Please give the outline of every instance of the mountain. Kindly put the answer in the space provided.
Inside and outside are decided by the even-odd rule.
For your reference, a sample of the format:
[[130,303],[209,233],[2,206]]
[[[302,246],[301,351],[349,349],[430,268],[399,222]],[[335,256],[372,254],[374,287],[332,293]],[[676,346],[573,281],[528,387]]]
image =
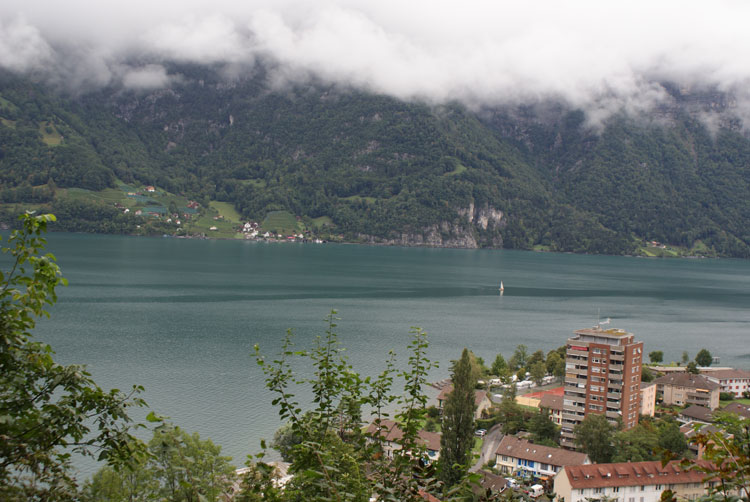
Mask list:
[[[182,65],[170,69],[181,78],[170,88],[138,92],[111,87],[73,97],[10,74],[0,76],[0,195],[6,219],[25,207],[50,209],[60,216],[59,228],[83,231],[177,233],[164,218],[137,217],[124,209],[153,206],[153,214],[182,214],[186,201],[197,201],[204,208],[234,209],[238,219],[268,223],[270,215],[292,214],[291,225],[325,237],[361,242],[460,247],[494,247],[616,254],[649,253],[663,245],[676,246],[691,254],[750,257],[750,141],[731,117],[731,97],[714,91],[688,92],[674,89],[672,101],[645,118],[616,115],[594,128],[583,113],[552,102],[543,106],[474,110],[457,103],[432,106],[311,81],[274,89],[261,69],[250,77],[232,79],[211,68]],[[151,184],[166,198],[141,201],[131,190]],[[705,119],[707,111],[724,120],[718,127]]]

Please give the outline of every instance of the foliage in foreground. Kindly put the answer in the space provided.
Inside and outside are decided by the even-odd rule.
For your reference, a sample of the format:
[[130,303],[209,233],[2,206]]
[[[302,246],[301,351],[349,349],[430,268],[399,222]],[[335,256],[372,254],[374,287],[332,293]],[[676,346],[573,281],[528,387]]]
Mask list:
[[172,502],[201,502],[215,501],[230,492],[235,479],[234,467],[230,463],[231,458],[220,456],[221,447],[213,444],[210,440],[201,440],[197,433],[189,434],[180,428],[168,423],[164,423],[155,429],[153,437],[148,446],[149,457],[128,469],[118,470],[108,467],[101,468],[86,486],[84,492],[85,500],[92,502],[123,502],[147,500],[168,500]]
[[41,236],[55,216],[24,214],[20,230],[14,231],[8,239],[10,246],[1,250],[13,257],[9,270],[0,271],[0,500],[62,500],[75,498],[77,484],[70,462],[72,453],[93,456],[115,467],[143,456],[143,445],[130,434],[131,422],[128,413],[130,407],[145,404],[137,395],[141,388],[136,386],[127,394],[115,389],[107,392],[98,387],[81,365],[66,366],[55,363],[51,346],[32,340],[32,332],[37,318],[48,314],[45,309],[56,301],[56,286],[66,284],[52,254],[42,254],[46,242]]
[[[345,359],[334,331],[336,318],[334,310],[327,318],[328,328],[324,337],[319,337],[310,351],[293,351],[290,332],[277,359],[268,362],[256,346],[256,358],[266,375],[266,385],[276,396],[272,403],[278,407],[280,416],[301,441],[288,447],[286,455],[291,461],[289,472],[292,476],[282,492],[273,486],[272,467],[260,459],[249,463],[251,476],[243,482],[242,500],[310,500],[367,501],[374,496],[383,501],[423,500],[419,492],[437,492],[440,486],[434,477],[434,466],[427,463],[424,447],[419,440],[418,432],[425,415],[426,397],[422,391],[428,372],[435,365],[425,355],[427,344],[425,332],[417,328],[412,329],[413,339],[409,346],[408,369],[400,371],[395,368],[395,355],[391,353],[381,374],[374,378],[360,376]],[[384,438],[383,421],[393,418],[398,422],[403,435],[400,440],[401,448],[393,450],[390,459]],[[313,375],[309,378],[296,378],[291,368],[293,359],[307,360],[313,365]],[[289,390],[292,385],[308,387],[313,407],[305,412],[297,397]],[[403,392],[395,394],[391,387],[397,378],[403,381]],[[377,429],[371,434],[363,433],[363,427],[371,421]],[[389,410],[397,405],[399,411],[392,415]]]

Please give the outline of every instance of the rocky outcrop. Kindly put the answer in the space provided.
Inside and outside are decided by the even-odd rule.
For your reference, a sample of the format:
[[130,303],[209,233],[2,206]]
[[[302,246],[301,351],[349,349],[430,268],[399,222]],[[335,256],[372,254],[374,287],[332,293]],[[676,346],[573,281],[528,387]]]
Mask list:
[[503,240],[500,230],[505,227],[504,213],[487,205],[477,208],[472,201],[467,208],[458,208],[459,220],[454,222],[445,221],[425,227],[421,231],[413,232],[406,231],[390,237],[380,237],[361,233],[357,236],[360,241],[371,244],[407,246],[418,246],[473,249],[483,247],[503,248]]
[[465,218],[468,223],[475,225],[483,230],[487,230],[489,228],[500,228],[504,227],[505,223],[503,219],[504,215],[503,212],[486,204],[479,208],[475,207],[474,202],[471,202],[467,208],[459,208],[457,211],[462,218]]

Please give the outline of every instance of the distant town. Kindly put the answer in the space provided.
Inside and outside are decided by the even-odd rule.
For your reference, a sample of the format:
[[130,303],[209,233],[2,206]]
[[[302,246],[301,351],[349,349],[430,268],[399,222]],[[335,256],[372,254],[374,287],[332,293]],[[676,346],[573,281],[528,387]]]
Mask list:
[[[489,368],[479,359],[481,375],[475,391],[476,444],[473,471],[479,473],[482,488],[494,496],[525,496],[533,499],[572,502],[606,501],[611,502],[658,502],[669,489],[670,500],[696,500],[712,492],[717,481],[699,468],[713,465],[704,457],[718,438],[732,438],[739,422],[750,423],[750,371],[715,365],[721,361],[704,349],[692,360],[684,353],[681,361],[663,365],[661,351],[645,353],[644,342],[622,330],[600,325],[576,331],[563,346],[545,355],[540,350],[531,354],[522,344],[507,362],[501,354]],[[429,418],[419,434],[430,461],[440,460],[440,418],[453,387],[449,379],[435,384],[439,392],[436,405],[428,409]],[[381,430],[389,456],[399,447],[400,429],[397,423],[389,420]],[[373,423],[367,432],[378,433]]]

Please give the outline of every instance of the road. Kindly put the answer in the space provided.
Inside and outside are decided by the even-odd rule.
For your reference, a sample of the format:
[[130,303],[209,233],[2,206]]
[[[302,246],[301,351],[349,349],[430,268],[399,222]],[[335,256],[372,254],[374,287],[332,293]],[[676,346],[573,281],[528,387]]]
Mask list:
[[468,470],[471,472],[478,472],[484,464],[495,458],[495,453],[501,441],[504,436],[501,431],[501,425],[496,423],[487,433],[484,438],[480,457],[476,463]]

